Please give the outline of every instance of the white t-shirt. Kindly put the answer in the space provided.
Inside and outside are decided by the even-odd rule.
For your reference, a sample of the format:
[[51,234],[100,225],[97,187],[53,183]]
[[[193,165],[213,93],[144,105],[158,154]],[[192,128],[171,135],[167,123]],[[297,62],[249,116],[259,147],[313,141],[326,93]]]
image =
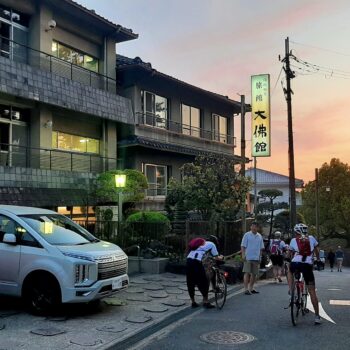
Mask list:
[[244,234],[241,244],[242,247],[246,248],[245,254],[246,258],[246,260],[251,261],[258,261],[260,260],[261,250],[265,248],[264,245],[263,239],[260,233],[255,234],[251,231],[249,231]]
[[[295,254],[292,260],[292,262],[302,262],[302,255],[298,254],[299,253],[298,246],[296,239],[297,238],[293,238],[290,243],[289,248]],[[308,256],[304,262],[304,263],[313,264],[313,252],[316,246],[317,248],[318,244],[318,243],[316,239],[312,236],[308,236],[310,242],[311,254]]]
[[201,261],[202,261],[204,255],[208,252],[214,257],[219,255],[219,254],[216,247],[214,243],[207,241],[206,243],[195,250],[193,250],[188,254],[187,258],[194,259]]

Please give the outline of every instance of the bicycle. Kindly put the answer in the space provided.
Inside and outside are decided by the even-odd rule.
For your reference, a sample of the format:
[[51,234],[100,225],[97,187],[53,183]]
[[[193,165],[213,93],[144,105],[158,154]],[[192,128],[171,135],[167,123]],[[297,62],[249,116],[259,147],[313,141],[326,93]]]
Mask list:
[[223,261],[212,259],[213,263],[211,268],[214,274],[213,279],[215,283],[214,286],[215,301],[217,309],[222,309],[226,301],[227,293],[227,284],[225,274],[225,272],[220,269],[219,266],[225,263]]
[[302,273],[297,270],[294,273],[294,279],[292,287],[291,296],[290,306],[291,310],[291,318],[293,326],[296,326],[297,324],[298,317],[300,313],[304,316],[309,312],[308,308],[306,307],[307,303],[307,299],[308,293]]

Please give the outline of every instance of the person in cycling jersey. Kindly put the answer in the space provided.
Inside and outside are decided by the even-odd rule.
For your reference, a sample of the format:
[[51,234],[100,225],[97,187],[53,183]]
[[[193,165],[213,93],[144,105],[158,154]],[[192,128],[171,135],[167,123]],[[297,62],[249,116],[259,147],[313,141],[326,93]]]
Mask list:
[[291,291],[294,278],[294,272],[297,270],[302,273],[306,284],[315,313],[315,319],[314,321],[317,326],[321,321],[319,314],[319,309],[318,300],[315,288],[315,279],[313,271],[313,255],[316,255],[317,260],[319,260],[319,253],[318,242],[312,235],[308,235],[308,227],[303,224],[298,224],[294,226],[295,237],[291,241],[289,246],[292,256],[288,277],[289,291]]
[[196,285],[203,297],[203,306],[206,308],[214,308],[215,306],[210,303],[208,299],[209,285],[210,283],[205,271],[203,264],[203,260],[208,256],[214,257],[215,258],[222,259],[218,252],[216,245],[212,242],[208,240],[203,239],[201,245],[195,249],[190,250],[188,255],[186,265],[186,276],[188,292],[192,302],[192,308],[195,308],[199,306],[195,300],[195,289]]

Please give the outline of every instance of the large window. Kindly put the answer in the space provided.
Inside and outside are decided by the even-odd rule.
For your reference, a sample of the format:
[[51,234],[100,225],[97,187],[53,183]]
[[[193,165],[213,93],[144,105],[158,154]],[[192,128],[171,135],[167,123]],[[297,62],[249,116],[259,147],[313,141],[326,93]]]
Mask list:
[[145,164],[144,167],[144,172],[148,182],[149,187],[147,191],[147,195],[150,196],[165,196],[166,194],[167,178],[167,167],[165,166],[149,164]]
[[87,137],[69,134],[57,131],[52,131],[52,148],[78,152],[90,153],[94,153],[99,154],[100,142],[98,139],[89,138]]
[[196,137],[200,137],[200,109],[183,104],[181,105],[182,121],[182,133],[188,135],[194,136]]
[[228,141],[227,133],[228,129],[228,122],[227,118],[216,114],[212,114],[212,119],[213,139],[215,140],[223,143],[227,143]]
[[155,126],[161,128],[167,128],[168,112],[168,103],[167,98],[145,91],[142,91],[143,117],[144,115],[143,121],[145,124]]
[[83,67],[94,72],[98,72],[98,65],[99,63],[97,58],[95,58],[77,50],[64,45],[56,41],[52,41],[52,52],[53,56],[57,57],[64,60],[76,65]]

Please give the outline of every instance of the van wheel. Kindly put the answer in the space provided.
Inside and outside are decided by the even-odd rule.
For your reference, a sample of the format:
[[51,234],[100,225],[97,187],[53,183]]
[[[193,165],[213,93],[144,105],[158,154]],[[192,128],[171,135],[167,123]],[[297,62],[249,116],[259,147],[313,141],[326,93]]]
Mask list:
[[27,282],[27,286],[25,289],[25,300],[30,312],[36,315],[46,315],[56,311],[61,302],[61,295],[59,286],[57,282],[54,278],[47,278],[47,276],[41,276],[38,278],[34,278]]

